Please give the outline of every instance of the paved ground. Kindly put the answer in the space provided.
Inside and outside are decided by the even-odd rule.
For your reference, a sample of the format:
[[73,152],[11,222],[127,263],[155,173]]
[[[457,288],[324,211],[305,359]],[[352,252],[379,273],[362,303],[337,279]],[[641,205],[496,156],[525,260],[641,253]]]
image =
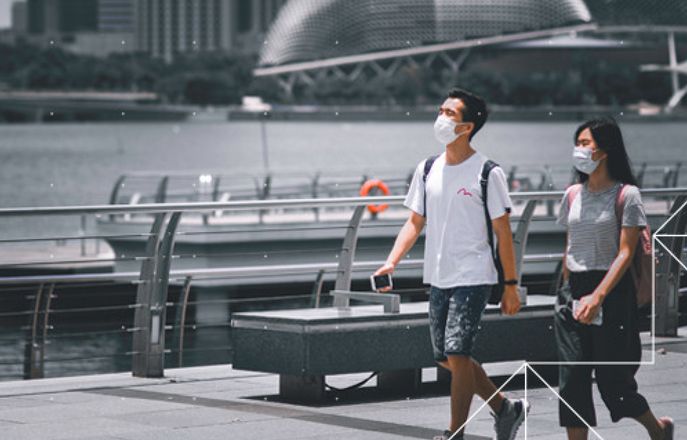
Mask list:
[[[348,440],[430,438],[447,424],[448,396],[429,386],[421,395],[391,400],[381,398],[372,387],[367,387],[318,407],[281,403],[276,398],[279,377],[273,375],[236,371],[227,366],[167,370],[165,379],[139,379],[122,374],[0,383],[0,439],[138,440],[288,439],[344,439]],[[656,354],[656,365],[642,367],[638,376],[641,391],[651,403],[655,413],[671,415],[678,424],[677,439],[687,439],[687,354],[681,353],[687,345],[684,336],[666,347],[668,352]],[[528,389],[533,408],[527,423],[527,438],[523,427],[518,439],[565,439],[563,432],[557,426],[557,399],[549,388]],[[634,421],[625,420],[613,426],[597,392],[595,396],[600,425],[598,432],[603,439],[631,440],[648,438]],[[467,427],[472,439],[491,438],[491,416],[483,409]],[[366,375],[347,375],[327,378],[331,385],[342,387],[358,381]],[[489,373],[504,374],[515,371],[521,364],[488,365]],[[432,381],[436,371],[430,369],[423,371],[424,381]],[[523,396],[522,386],[508,392],[514,396]],[[483,403],[476,399],[473,405],[474,412]],[[651,359],[651,352],[645,352],[645,360]],[[530,386],[537,382],[529,375]]]

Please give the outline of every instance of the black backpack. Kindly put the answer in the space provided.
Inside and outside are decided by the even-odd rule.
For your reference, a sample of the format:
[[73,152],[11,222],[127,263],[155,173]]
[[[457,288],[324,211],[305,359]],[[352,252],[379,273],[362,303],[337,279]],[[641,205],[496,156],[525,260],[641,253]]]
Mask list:
[[[500,258],[495,246],[493,232],[492,222],[488,210],[487,199],[488,191],[487,191],[490,172],[499,165],[492,160],[488,160],[484,163],[480,177],[480,182],[483,198],[485,218],[487,226],[487,231],[488,239],[491,250],[494,263],[498,276],[498,280],[497,284],[493,286],[491,294],[488,300],[488,304],[498,305],[501,301],[504,291],[504,273]],[[427,218],[426,201],[426,180],[433,164],[438,156],[438,155],[427,158],[424,165],[423,180],[425,190],[423,198],[423,215]]]

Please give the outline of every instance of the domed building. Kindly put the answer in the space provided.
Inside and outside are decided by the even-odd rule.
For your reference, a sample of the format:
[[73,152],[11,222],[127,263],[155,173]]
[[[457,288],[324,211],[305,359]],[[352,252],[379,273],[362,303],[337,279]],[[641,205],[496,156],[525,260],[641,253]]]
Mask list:
[[590,22],[591,16],[584,0],[332,0],[291,0],[284,6],[269,32],[260,59],[260,66],[277,65],[427,45],[462,40],[553,28]]

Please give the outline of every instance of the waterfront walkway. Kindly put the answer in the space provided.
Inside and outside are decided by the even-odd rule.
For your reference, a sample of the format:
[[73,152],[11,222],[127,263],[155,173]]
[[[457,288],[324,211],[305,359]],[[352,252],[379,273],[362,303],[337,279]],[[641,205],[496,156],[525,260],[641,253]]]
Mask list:
[[[379,395],[371,386],[351,392],[320,406],[309,406],[289,404],[277,401],[278,375],[233,370],[229,365],[166,370],[164,379],[135,379],[128,373],[0,383],[0,429],[2,440],[29,439],[109,440],[120,439],[208,440],[221,439],[327,439],[365,440],[414,438],[429,439],[447,424],[449,397],[434,386],[413,397],[389,399]],[[687,328],[682,328],[679,338],[657,340],[656,365],[642,366],[638,375],[641,389],[658,415],[668,414],[677,421],[677,438],[687,438]],[[533,406],[527,425],[527,439],[565,439],[563,433],[557,426],[557,398],[547,387],[529,388],[528,396]],[[596,390],[595,397],[601,426],[597,430],[604,440],[645,438],[639,425],[627,419],[613,426]],[[469,439],[491,439],[491,418],[485,408],[468,426]],[[342,388],[363,379],[366,374],[328,377],[329,384]],[[521,365],[517,363],[487,365],[488,372],[493,375],[509,375]],[[423,373],[425,382],[432,381],[435,369],[426,369]],[[521,384],[508,392],[515,396],[525,395]],[[529,385],[536,385],[536,379],[530,373]],[[644,360],[651,360],[651,352],[644,351]],[[476,398],[473,411],[483,403]],[[518,437],[525,439],[524,427]]]

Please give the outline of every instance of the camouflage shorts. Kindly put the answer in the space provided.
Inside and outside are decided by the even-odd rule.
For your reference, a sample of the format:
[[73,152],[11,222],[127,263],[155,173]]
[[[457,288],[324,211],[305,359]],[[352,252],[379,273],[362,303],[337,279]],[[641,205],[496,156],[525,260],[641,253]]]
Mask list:
[[435,361],[447,360],[447,355],[460,355],[471,356],[475,339],[478,331],[482,315],[487,303],[492,287],[491,285],[479,285],[475,286],[463,286],[446,289],[442,289],[432,286],[430,291],[429,310],[430,333]]

